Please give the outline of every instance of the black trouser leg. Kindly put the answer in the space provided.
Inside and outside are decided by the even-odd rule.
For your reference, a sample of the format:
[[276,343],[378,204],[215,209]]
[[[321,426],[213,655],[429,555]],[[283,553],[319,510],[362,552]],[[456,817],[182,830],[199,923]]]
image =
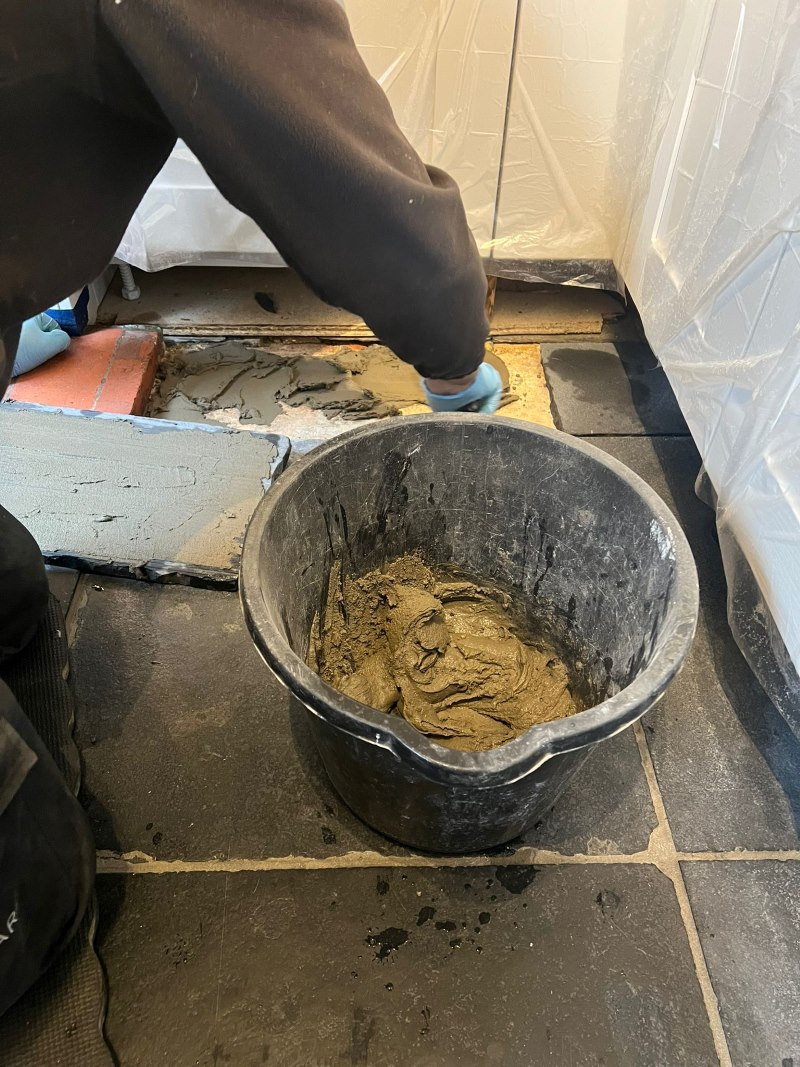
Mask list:
[[[87,819],[46,748],[6,684],[0,680],[0,1014],[10,1007],[39,977],[77,929],[91,897],[94,877],[94,848]],[[44,565],[34,539],[14,517],[0,507],[0,662],[20,652],[36,631],[45,610],[49,593]]]
[[44,563],[39,548],[29,531],[9,512],[0,507],[0,589],[2,596],[0,603],[0,664],[18,652],[32,639],[46,608],[49,592]]
[[93,842],[85,814],[7,686],[0,681],[0,1015],[5,1011],[37,980],[76,931],[92,896],[95,865]]

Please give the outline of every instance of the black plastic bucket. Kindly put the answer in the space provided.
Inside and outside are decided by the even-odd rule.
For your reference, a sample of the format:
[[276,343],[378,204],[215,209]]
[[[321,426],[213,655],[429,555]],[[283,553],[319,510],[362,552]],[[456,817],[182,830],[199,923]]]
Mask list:
[[[659,699],[687,656],[699,612],[697,576],[691,552],[678,523],[661,499],[630,470],[590,445],[564,434],[501,418],[449,414],[387,420],[336,438],[283,474],[255,510],[244,544],[240,585],[247,625],[264,660],[308,711],[315,741],[336,791],[361,818],[382,833],[414,847],[439,852],[474,851],[515,838],[542,816],[596,744],[630,726]],[[399,717],[377,712],[332,689],[304,662],[314,614],[323,604],[333,558],[357,575],[417,549],[433,564],[450,564],[510,587],[582,651],[582,673],[602,702],[567,719],[534,727],[519,738],[489,752],[465,753],[438,746]]]

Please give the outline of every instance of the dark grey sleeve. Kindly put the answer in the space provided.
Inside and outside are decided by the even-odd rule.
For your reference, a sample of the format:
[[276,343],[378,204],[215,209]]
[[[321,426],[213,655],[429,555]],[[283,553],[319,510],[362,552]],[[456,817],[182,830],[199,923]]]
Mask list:
[[397,126],[385,95],[369,74],[356,49],[345,15],[334,0],[100,0],[101,18],[145,82],[175,132],[189,144],[227,200],[252,217],[323,300],[361,315],[380,339],[425,376],[451,378],[472,372],[481,362],[488,325],[485,315],[486,280],[456,184],[443,172],[423,164]]

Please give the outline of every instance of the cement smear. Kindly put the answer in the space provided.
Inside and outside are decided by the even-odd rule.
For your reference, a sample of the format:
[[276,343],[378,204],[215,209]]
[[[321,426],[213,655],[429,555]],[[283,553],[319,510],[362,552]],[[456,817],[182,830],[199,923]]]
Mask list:
[[15,405],[4,405],[0,413],[0,433],[5,441],[0,453],[0,499],[10,503],[17,517],[29,527],[44,553],[129,564],[160,560],[236,572],[245,529],[272,473],[285,458],[288,442],[263,435],[206,428],[179,428],[160,421],[130,417],[17,409]]
[[583,708],[570,691],[567,669],[551,649],[532,639],[516,621],[510,597],[499,589],[431,569],[418,555],[401,557],[383,569],[356,579],[343,576],[339,562],[332,568],[324,613],[313,622],[308,663],[332,686],[376,710],[401,715],[422,732],[449,748],[471,751],[491,749],[522,734],[533,725],[561,719]]
[[[165,374],[152,401],[151,415],[184,421],[204,421],[211,412],[235,409],[241,422],[270,426],[288,407],[318,409],[329,418],[358,419],[392,416],[416,408],[426,410],[417,372],[399,359],[387,348],[376,344],[363,348],[340,346],[314,350],[309,346],[292,349],[275,345],[275,349],[249,347],[239,341],[226,341],[216,345],[185,351],[174,349],[164,367]],[[486,357],[497,367],[507,388],[509,375],[502,360],[490,354]]]

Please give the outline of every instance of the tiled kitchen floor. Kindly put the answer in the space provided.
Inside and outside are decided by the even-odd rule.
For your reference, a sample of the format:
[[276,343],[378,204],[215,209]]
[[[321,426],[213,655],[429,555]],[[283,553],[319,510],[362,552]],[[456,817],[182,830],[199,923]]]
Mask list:
[[523,839],[491,856],[424,857],[381,838],[347,810],[328,785],[304,721],[252,648],[235,594],[84,576],[54,575],[69,612],[77,706],[77,739],[84,762],[83,796],[99,845],[100,928],[97,945],[109,977],[108,1038],[121,1066],[286,1067],[478,1067],[701,1066],[800,1067],[800,746],[755,682],[726,628],[724,582],[711,512],[693,494],[700,460],[663,377],[642,345],[553,342],[541,347],[558,423],[630,465],[664,497],[684,525],[699,565],[702,605],[698,636],[687,667],[643,724],[600,746],[551,813]]

